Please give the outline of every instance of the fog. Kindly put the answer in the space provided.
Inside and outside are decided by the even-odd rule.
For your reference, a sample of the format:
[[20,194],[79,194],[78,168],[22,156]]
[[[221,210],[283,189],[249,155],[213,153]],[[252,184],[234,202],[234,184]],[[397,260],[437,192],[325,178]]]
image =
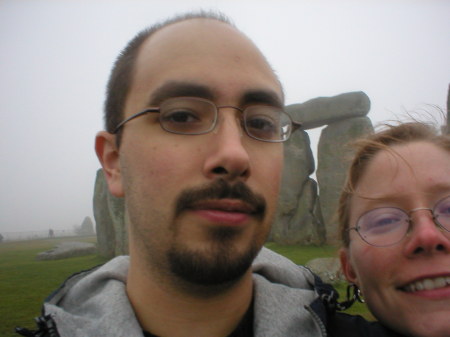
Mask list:
[[[106,81],[114,59],[130,38],[141,29],[159,20],[189,10],[210,9],[223,11],[262,49],[284,85],[287,104],[298,103],[320,96],[331,96],[351,91],[363,91],[370,97],[372,105],[369,116],[374,124],[386,120],[399,118],[407,111],[423,111],[433,104],[445,109],[450,75],[450,2],[445,0],[349,1],[250,1],[177,1],[47,0],[1,0],[0,5],[0,95],[1,131],[0,153],[1,159],[0,234],[50,229],[63,230],[81,224],[85,216],[92,216],[92,199],[96,171],[100,166],[94,153],[94,139],[96,132],[102,129],[102,109]],[[316,147],[318,130],[309,133]]]

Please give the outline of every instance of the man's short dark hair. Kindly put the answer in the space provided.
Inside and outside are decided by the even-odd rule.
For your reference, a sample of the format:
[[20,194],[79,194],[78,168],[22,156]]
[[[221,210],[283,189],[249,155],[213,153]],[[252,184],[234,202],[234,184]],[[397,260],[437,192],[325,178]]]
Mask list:
[[[117,125],[121,122],[124,116],[124,111],[125,103],[133,78],[134,65],[139,51],[144,41],[157,31],[171,24],[191,19],[203,18],[216,20],[234,26],[228,18],[224,14],[216,12],[210,12],[200,11],[176,16],[165,21],[154,25],[139,32],[127,45],[121,52],[115,62],[111,72],[107,86],[106,97],[104,107],[104,117],[105,127],[108,132],[112,133]],[[118,139],[118,144],[121,142]]]

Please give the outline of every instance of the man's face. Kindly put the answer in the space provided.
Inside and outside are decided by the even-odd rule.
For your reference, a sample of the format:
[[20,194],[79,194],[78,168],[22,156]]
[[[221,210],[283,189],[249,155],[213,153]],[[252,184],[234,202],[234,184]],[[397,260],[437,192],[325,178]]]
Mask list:
[[[173,134],[163,130],[158,121],[158,114],[149,114],[129,122],[124,128],[119,152],[120,178],[116,185],[118,194],[124,193],[130,222],[130,255],[134,258],[142,258],[153,269],[171,274],[193,283],[208,284],[224,283],[238,278],[248,270],[249,265],[267,237],[276,208],[283,157],[282,144],[261,142],[247,136],[241,126],[241,112],[232,108],[220,108],[216,128],[210,133],[196,136]],[[164,100],[172,97],[191,96],[211,99],[217,106],[230,105],[244,108],[248,105],[266,103],[282,104],[282,92],[275,75],[257,49],[231,26],[211,20],[195,19],[171,25],[156,33],[143,44],[136,62],[133,82],[126,103],[125,118],[150,106],[157,106]]]

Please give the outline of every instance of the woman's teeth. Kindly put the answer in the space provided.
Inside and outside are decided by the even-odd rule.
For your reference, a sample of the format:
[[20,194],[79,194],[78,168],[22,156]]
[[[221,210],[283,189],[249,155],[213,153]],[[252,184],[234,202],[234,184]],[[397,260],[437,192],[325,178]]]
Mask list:
[[413,292],[425,290],[431,290],[445,287],[449,285],[450,285],[450,276],[445,277],[429,278],[428,278],[418,281],[412,283],[404,287],[405,292]]

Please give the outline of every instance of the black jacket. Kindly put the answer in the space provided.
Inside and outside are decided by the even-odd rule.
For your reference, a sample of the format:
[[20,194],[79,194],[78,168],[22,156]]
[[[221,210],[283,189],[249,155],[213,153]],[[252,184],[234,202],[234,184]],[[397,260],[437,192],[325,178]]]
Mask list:
[[315,285],[316,289],[319,294],[319,298],[314,301],[311,305],[311,307],[324,323],[326,327],[328,337],[406,337],[387,328],[378,322],[370,322],[361,316],[357,315],[351,315],[338,311],[339,304],[338,299],[339,296],[336,290],[329,284],[323,283],[321,279],[316,275]]

